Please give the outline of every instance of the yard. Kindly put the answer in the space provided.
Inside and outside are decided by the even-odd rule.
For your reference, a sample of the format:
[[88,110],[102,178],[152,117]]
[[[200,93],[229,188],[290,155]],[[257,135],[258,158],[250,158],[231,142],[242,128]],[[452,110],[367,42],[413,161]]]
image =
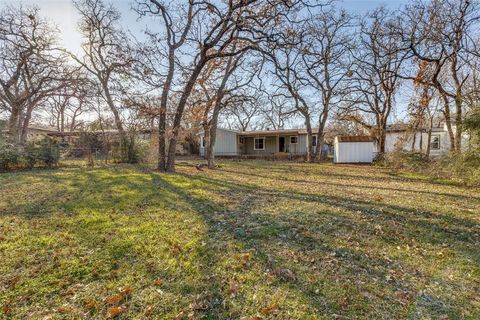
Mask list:
[[397,173],[374,167],[244,161],[240,162],[225,161],[220,169],[200,171],[189,165],[179,165],[177,174],[160,174],[145,167],[120,165],[90,169],[75,167],[0,174],[0,318],[117,318],[212,319],[379,319],[437,319],[480,319],[480,190],[464,188],[451,181],[436,181],[424,177]]

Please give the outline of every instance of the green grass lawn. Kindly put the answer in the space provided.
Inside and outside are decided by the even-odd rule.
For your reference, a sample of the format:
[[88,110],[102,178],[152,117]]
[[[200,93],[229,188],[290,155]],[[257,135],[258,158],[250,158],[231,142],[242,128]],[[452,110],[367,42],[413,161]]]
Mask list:
[[190,166],[178,166],[178,174],[161,174],[143,167],[120,165],[91,169],[69,168],[0,174],[0,318],[59,319],[117,317],[121,318],[208,319],[404,319],[480,319],[480,190],[464,188],[453,183],[435,181],[408,174],[400,174],[374,167],[245,161],[221,163],[221,169],[199,171]]

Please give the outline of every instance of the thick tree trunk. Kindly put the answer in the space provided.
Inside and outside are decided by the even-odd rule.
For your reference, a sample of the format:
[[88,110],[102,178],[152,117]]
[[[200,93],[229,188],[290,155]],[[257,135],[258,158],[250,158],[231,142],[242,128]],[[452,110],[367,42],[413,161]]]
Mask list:
[[102,84],[107,104],[114,116],[114,120],[120,139],[120,146],[122,161],[125,161],[129,163],[134,162],[129,151],[130,143],[129,145],[129,140],[123,127],[123,124],[119,113],[116,107],[108,87],[108,81],[102,81]]
[[456,127],[455,136],[455,152],[460,153],[461,153],[462,141],[463,122],[462,115],[462,100],[461,92],[457,92],[457,95],[455,99],[456,112],[455,117],[455,123]]
[[158,126],[159,131],[158,142],[158,157],[157,170],[164,172],[166,171],[166,111],[167,110],[162,107],[160,109],[159,121]]
[[314,159],[313,154],[313,137],[311,124],[310,117],[308,114],[304,114],[307,132],[307,150],[306,161],[309,162],[313,162]]
[[432,116],[429,120],[429,125],[427,139],[427,146],[426,155],[428,159],[430,157],[431,145],[431,140],[433,125],[433,118]]
[[[218,123],[218,118],[220,110],[220,108],[216,103],[213,113],[209,128],[209,140],[207,146],[207,160],[208,168],[210,169],[214,169],[215,167],[215,155],[214,148],[216,141],[216,135]],[[223,98],[223,94],[219,94],[219,98]]]
[[454,134],[451,122],[450,106],[446,94],[442,94],[441,93],[444,104],[444,111],[445,121],[450,140],[450,150],[453,151],[455,150],[455,134]]
[[175,47],[170,45],[168,58],[169,60],[169,66],[167,76],[164,83],[162,90],[160,109],[159,120],[158,155],[158,160],[157,169],[160,171],[165,172],[167,168],[166,167],[167,160],[166,157],[166,118],[167,110],[168,96],[173,78],[175,70]]
[[12,106],[12,110],[9,118],[8,125],[9,135],[11,140],[15,142],[18,142],[18,126],[20,114],[20,108],[17,106]]
[[321,117],[319,119],[319,123],[317,135],[317,143],[315,153],[315,160],[318,161],[323,160],[322,151],[325,135],[324,133],[327,119],[328,119],[329,108],[327,106],[322,113]]
[[414,127],[413,130],[412,134],[413,134],[412,140],[411,151],[411,152],[415,152],[416,138],[416,127]]
[[383,159],[385,158],[386,148],[386,129],[387,125],[385,121],[382,121],[379,126],[378,129],[377,139],[378,137],[379,154],[378,155],[379,159]]
[[20,138],[19,144],[23,146],[25,145],[27,141],[28,133],[29,122],[30,122],[33,109],[33,106],[29,106],[23,120],[21,129]]
[[166,172],[175,172],[175,158],[176,148],[178,137],[181,127],[181,123],[186,103],[197,79],[206,62],[205,58],[206,57],[202,56],[195,67],[184,89],[178,104],[177,107],[174,119],[172,131],[172,135],[169,141],[168,152],[168,156],[166,166]]

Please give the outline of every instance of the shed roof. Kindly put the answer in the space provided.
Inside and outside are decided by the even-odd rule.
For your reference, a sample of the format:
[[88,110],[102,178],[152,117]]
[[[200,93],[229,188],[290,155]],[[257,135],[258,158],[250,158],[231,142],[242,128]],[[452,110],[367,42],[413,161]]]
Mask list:
[[372,142],[373,140],[373,138],[369,136],[338,136],[336,137],[339,143],[340,142]]

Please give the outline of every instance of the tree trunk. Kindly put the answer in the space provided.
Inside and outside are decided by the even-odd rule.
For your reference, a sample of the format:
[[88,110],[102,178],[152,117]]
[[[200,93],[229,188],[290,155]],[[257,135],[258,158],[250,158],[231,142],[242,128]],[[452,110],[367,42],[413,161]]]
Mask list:
[[386,122],[384,121],[382,121],[378,129],[378,133],[377,138],[378,136],[379,152],[379,156],[378,154],[379,159],[384,159],[386,151]]
[[215,169],[215,157],[214,148],[216,141],[216,135],[218,123],[218,119],[221,108],[221,99],[223,99],[224,93],[223,92],[223,87],[218,95],[217,102],[215,105],[209,127],[209,133],[210,131],[207,152],[207,161],[209,169]]
[[168,152],[168,156],[166,166],[166,172],[175,172],[175,160],[176,146],[177,142],[184,110],[187,101],[198,77],[206,62],[205,58],[206,57],[202,56],[195,67],[184,89],[178,104],[174,119],[172,132],[172,136],[169,141]]
[[309,162],[313,162],[314,158],[312,155],[313,155],[313,138],[312,129],[310,121],[310,117],[308,114],[304,114],[307,132],[307,157],[306,161]]
[[12,110],[9,118],[8,125],[9,135],[11,140],[15,142],[18,142],[18,127],[20,112],[19,113],[20,107],[16,106],[12,106]]
[[412,139],[411,152],[415,152],[416,136],[416,129],[414,126],[413,131],[413,135]]
[[444,111],[445,121],[450,140],[450,147],[451,151],[455,151],[455,134],[454,134],[451,122],[450,108],[448,100],[446,94],[442,93],[442,97],[444,104]]
[[[322,151],[325,136],[324,132],[326,124],[327,118],[328,120],[329,107],[327,106],[328,107],[324,107],[324,112],[323,110],[322,114],[319,119],[319,125],[317,135],[317,143],[315,153],[315,160],[319,161],[323,160]],[[329,104],[329,101],[325,103]]]
[[463,128],[462,121],[463,123],[462,114],[462,99],[461,92],[457,92],[457,94],[455,100],[456,111],[455,120],[456,129],[455,134],[455,152],[460,153],[461,153],[462,139],[462,134]]
[[427,139],[427,146],[426,155],[428,159],[430,156],[431,144],[431,140],[433,125],[433,115],[429,120],[429,125]]
[[125,132],[120,115],[114,103],[109,90],[107,81],[103,81],[102,84],[104,91],[107,103],[110,109],[114,116],[114,121],[117,128],[120,139],[120,147],[121,151],[122,161],[125,161],[129,163],[134,162],[129,151],[128,153],[129,144],[128,139]]
[[166,157],[166,119],[168,98],[168,94],[170,91],[171,83],[174,75],[175,67],[175,47],[171,46],[170,45],[168,58],[169,63],[169,67],[167,75],[162,90],[159,119],[158,156],[158,161],[157,170],[164,172],[167,170],[166,165],[167,162]]

